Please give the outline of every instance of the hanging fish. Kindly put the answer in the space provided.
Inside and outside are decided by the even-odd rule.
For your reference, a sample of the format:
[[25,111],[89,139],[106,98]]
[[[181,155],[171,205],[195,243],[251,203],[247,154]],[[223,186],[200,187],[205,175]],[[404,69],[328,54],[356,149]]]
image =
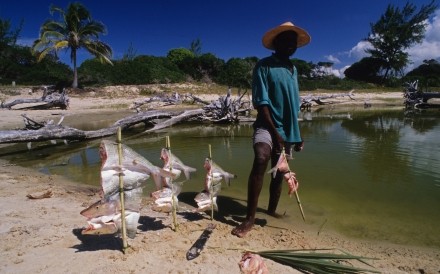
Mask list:
[[180,170],[184,173],[187,180],[190,179],[190,173],[196,171],[196,169],[192,167],[190,167],[184,164],[178,157],[171,153],[170,149],[164,148],[162,148],[160,158],[164,163],[164,168],[168,168],[169,170],[170,166],[173,170],[175,169]]
[[207,172],[213,174],[220,174],[220,175],[225,181],[228,185],[229,187],[230,183],[230,180],[236,178],[236,175],[235,175],[224,170],[210,158],[208,156],[205,160],[204,167]]

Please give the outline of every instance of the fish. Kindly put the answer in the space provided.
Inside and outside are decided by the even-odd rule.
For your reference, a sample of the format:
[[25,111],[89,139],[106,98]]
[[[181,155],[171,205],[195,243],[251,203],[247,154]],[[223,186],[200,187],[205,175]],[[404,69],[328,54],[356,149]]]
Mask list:
[[181,170],[184,173],[187,180],[190,179],[190,173],[196,171],[196,168],[191,167],[184,164],[178,157],[171,153],[170,149],[166,148],[162,148],[160,156],[160,158],[164,163],[164,168],[166,168],[171,169],[169,168]]
[[[82,235],[102,235],[115,234],[121,231],[122,228],[121,215],[120,213],[117,214],[93,218],[87,221],[89,225],[84,229],[81,232]],[[134,239],[137,231],[138,222],[140,218],[140,213],[128,210],[126,210],[125,213],[126,226],[127,236]]]
[[202,233],[196,241],[187,252],[186,255],[187,260],[191,260],[194,259],[199,256],[201,252],[206,244],[206,243],[213,231],[216,227],[216,224],[210,223],[207,227]]
[[296,175],[294,172],[290,171],[286,173],[283,175],[284,179],[288,184],[289,190],[288,189],[288,194],[290,197],[293,193],[297,191],[299,187],[299,183],[297,179],[296,180]]
[[[181,170],[172,168],[171,170],[168,168],[163,168],[164,170],[173,174],[173,178],[172,179],[174,180],[179,178],[182,172]],[[172,183],[171,178],[172,177],[162,177],[162,187],[167,187],[171,188]]]
[[151,176],[155,183],[157,189],[160,189],[162,184],[162,177],[173,177],[173,174],[154,165],[145,158],[126,145],[122,144],[122,162],[120,166],[119,161],[118,144],[108,140],[102,140],[99,151],[102,163],[101,170],[101,183],[103,194],[110,194],[119,191],[119,174],[124,174],[124,188],[131,189],[144,185],[147,179]]
[[197,212],[201,212],[213,209],[218,212],[217,196],[221,189],[221,182],[220,182],[222,178],[219,173],[214,177],[208,172],[205,179],[205,189],[198,193],[194,199],[197,205],[197,209],[194,210]]
[[[112,195],[99,200],[80,212],[80,214],[89,219],[95,218],[97,217],[114,215],[120,213],[121,209],[121,206],[119,192]],[[130,210],[136,212],[140,212],[140,206],[142,199],[143,192],[141,188],[136,188],[136,189],[124,191],[125,210]]]
[[281,153],[276,165],[266,173],[272,173],[272,177],[275,178],[277,171],[284,173],[289,172],[290,170],[287,159],[286,154],[283,152]]
[[169,212],[172,210],[172,206],[178,207],[178,195],[180,194],[182,187],[182,182],[178,183],[174,183],[171,187],[165,187],[162,189],[158,191],[153,192],[150,196],[153,198],[154,204],[152,208],[154,211],[165,212]]
[[230,183],[231,179],[233,179],[237,177],[237,176],[224,170],[210,158],[208,156],[205,160],[204,167],[207,172],[212,174],[217,173],[221,175],[221,176],[230,187]]
[[295,192],[296,192],[299,186],[299,182],[296,178],[296,174],[290,170],[287,159],[287,156],[283,150],[275,166],[266,173],[272,173],[272,177],[275,178],[277,172],[279,172],[284,173],[283,178],[287,183],[289,188],[288,195],[290,196]]
[[252,274],[256,273],[261,274],[268,274],[269,272],[267,267],[264,262],[263,258],[259,255],[248,251],[243,254],[243,255],[239,263],[239,266],[241,273],[246,274]]
[[127,230],[127,235],[132,238],[135,237],[139,219],[143,188],[150,176],[154,179],[157,187],[160,187],[162,183],[162,177],[170,177],[174,176],[172,173],[155,166],[139,154],[127,146],[122,144],[121,165],[119,161],[118,144],[107,140],[102,140],[99,151],[101,159],[101,199],[79,213],[86,217],[88,226],[82,230],[82,234],[89,235],[115,234],[121,230],[122,223],[121,218],[121,209],[119,180],[120,175],[123,175],[123,190],[124,199],[125,219]]

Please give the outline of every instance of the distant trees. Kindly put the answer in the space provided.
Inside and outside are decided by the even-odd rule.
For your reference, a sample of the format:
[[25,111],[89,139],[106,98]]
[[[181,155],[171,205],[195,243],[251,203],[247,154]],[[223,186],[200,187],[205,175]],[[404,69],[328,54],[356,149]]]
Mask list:
[[371,57],[366,57],[353,64],[348,68],[344,71],[345,76],[350,79],[357,81],[361,81],[365,82],[376,83],[380,82],[381,76],[380,78],[379,73],[382,67],[382,61],[379,59]]
[[31,48],[26,46],[20,46],[16,44],[18,38],[20,33],[23,22],[21,22],[18,28],[13,29],[10,20],[5,20],[0,18],[0,83],[5,84],[9,84],[13,81],[19,84],[53,84],[64,83],[68,81],[66,75],[72,74],[70,68],[66,65],[61,63],[55,55],[49,55],[42,63],[37,63],[36,59],[31,53]]
[[438,7],[433,0],[430,4],[421,6],[417,13],[415,4],[408,3],[401,9],[390,4],[387,8],[385,12],[376,23],[371,24],[371,31],[367,39],[373,47],[365,51],[371,55],[371,59],[367,62],[373,61],[380,66],[380,73],[384,81],[394,76],[402,76],[403,70],[409,62],[408,54],[405,50],[414,45],[421,42],[424,37],[426,26],[426,21]]
[[421,85],[426,87],[433,86],[440,87],[440,62],[436,60],[433,59],[429,60],[424,60],[422,64],[408,73],[405,78],[410,81],[415,80],[419,80]]
[[71,61],[73,64],[73,80],[72,87],[76,88],[78,86],[77,63],[77,51],[81,48],[83,48],[103,62],[112,63],[110,59],[112,54],[112,50],[109,45],[99,40],[99,35],[107,33],[104,25],[100,22],[93,20],[88,10],[79,2],[69,4],[66,10],[57,7],[52,5],[50,9],[51,16],[55,13],[60,13],[62,21],[50,20],[46,21],[41,27],[40,32],[40,37],[34,42],[33,51],[40,62],[47,54],[52,53],[64,48],[69,48]]

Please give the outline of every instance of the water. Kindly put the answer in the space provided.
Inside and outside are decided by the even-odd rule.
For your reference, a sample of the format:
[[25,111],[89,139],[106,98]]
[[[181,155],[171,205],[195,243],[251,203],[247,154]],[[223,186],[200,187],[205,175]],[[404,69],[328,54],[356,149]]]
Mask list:
[[[404,244],[440,247],[440,167],[440,112],[434,111],[408,114],[400,110],[373,110],[338,113],[327,110],[304,113],[301,128],[305,144],[304,152],[294,154],[290,166],[296,173],[300,184],[299,195],[309,224],[319,229],[334,229],[348,236]],[[165,144],[165,136],[170,136],[172,150],[184,163],[198,169],[186,183],[179,198],[193,204],[193,196],[202,189],[204,177],[203,163],[211,144],[213,160],[226,170],[237,175],[230,186],[224,185],[220,193],[221,197],[228,197],[227,202],[219,203],[220,210],[233,215],[244,215],[247,181],[253,157],[251,142],[252,128],[250,124],[237,126],[202,126],[196,125],[176,126],[157,133],[134,138],[124,135],[124,143],[141,154],[154,164],[162,166],[159,156],[160,150]],[[100,160],[98,154],[99,140],[75,144],[59,145],[41,144],[29,152],[24,144],[18,144],[1,151],[0,156],[20,165],[35,168],[45,173],[62,175],[82,184],[99,186]],[[302,220],[294,198],[289,198],[285,185],[278,212],[287,212],[289,217],[284,220],[292,227]],[[268,174],[258,206],[264,211],[268,201]],[[153,181],[145,188],[145,193],[153,191]]]

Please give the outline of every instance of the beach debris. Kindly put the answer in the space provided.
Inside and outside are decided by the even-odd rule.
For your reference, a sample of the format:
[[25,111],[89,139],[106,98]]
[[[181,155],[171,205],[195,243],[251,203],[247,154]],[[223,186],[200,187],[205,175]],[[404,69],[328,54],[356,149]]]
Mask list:
[[268,274],[269,272],[267,267],[263,259],[260,255],[252,253],[248,251],[246,251],[243,255],[239,263],[239,266],[241,273],[246,274]]
[[[350,260],[354,260],[371,267],[372,266],[365,261],[369,259],[375,260],[375,258],[369,258],[361,256],[349,254],[349,253],[342,250],[334,249],[300,249],[298,250],[271,250],[255,252],[247,251],[243,257],[246,263],[247,257],[244,256],[247,254],[253,254],[296,269],[303,273],[380,273],[382,272],[371,269],[362,268],[354,266]],[[247,265],[251,265],[252,261],[250,259]],[[243,272],[246,273],[261,273],[259,272]],[[254,264],[257,265],[259,261],[255,261]],[[264,274],[268,272],[260,272]]]
[[198,238],[187,252],[186,255],[187,260],[191,260],[197,258],[203,250],[206,243],[213,231],[216,227],[216,224],[210,223],[207,227]]
[[53,196],[53,192],[50,190],[48,190],[44,192],[33,193],[35,194],[30,194],[26,195],[27,198],[32,199],[38,199],[51,198]]
[[347,93],[335,94],[318,96],[314,95],[311,94],[306,96],[302,96],[301,99],[300,109],[304,109],[309,110],[312,106],[314,101],[317,105],[333,104],[333,102],[326,102],[322,100],[324,100],[334,98],[344,97],[348,97],[352,100],[356,100],[354,98],[354,93],[353,95],[354,90],[351,90],[351,91]]

